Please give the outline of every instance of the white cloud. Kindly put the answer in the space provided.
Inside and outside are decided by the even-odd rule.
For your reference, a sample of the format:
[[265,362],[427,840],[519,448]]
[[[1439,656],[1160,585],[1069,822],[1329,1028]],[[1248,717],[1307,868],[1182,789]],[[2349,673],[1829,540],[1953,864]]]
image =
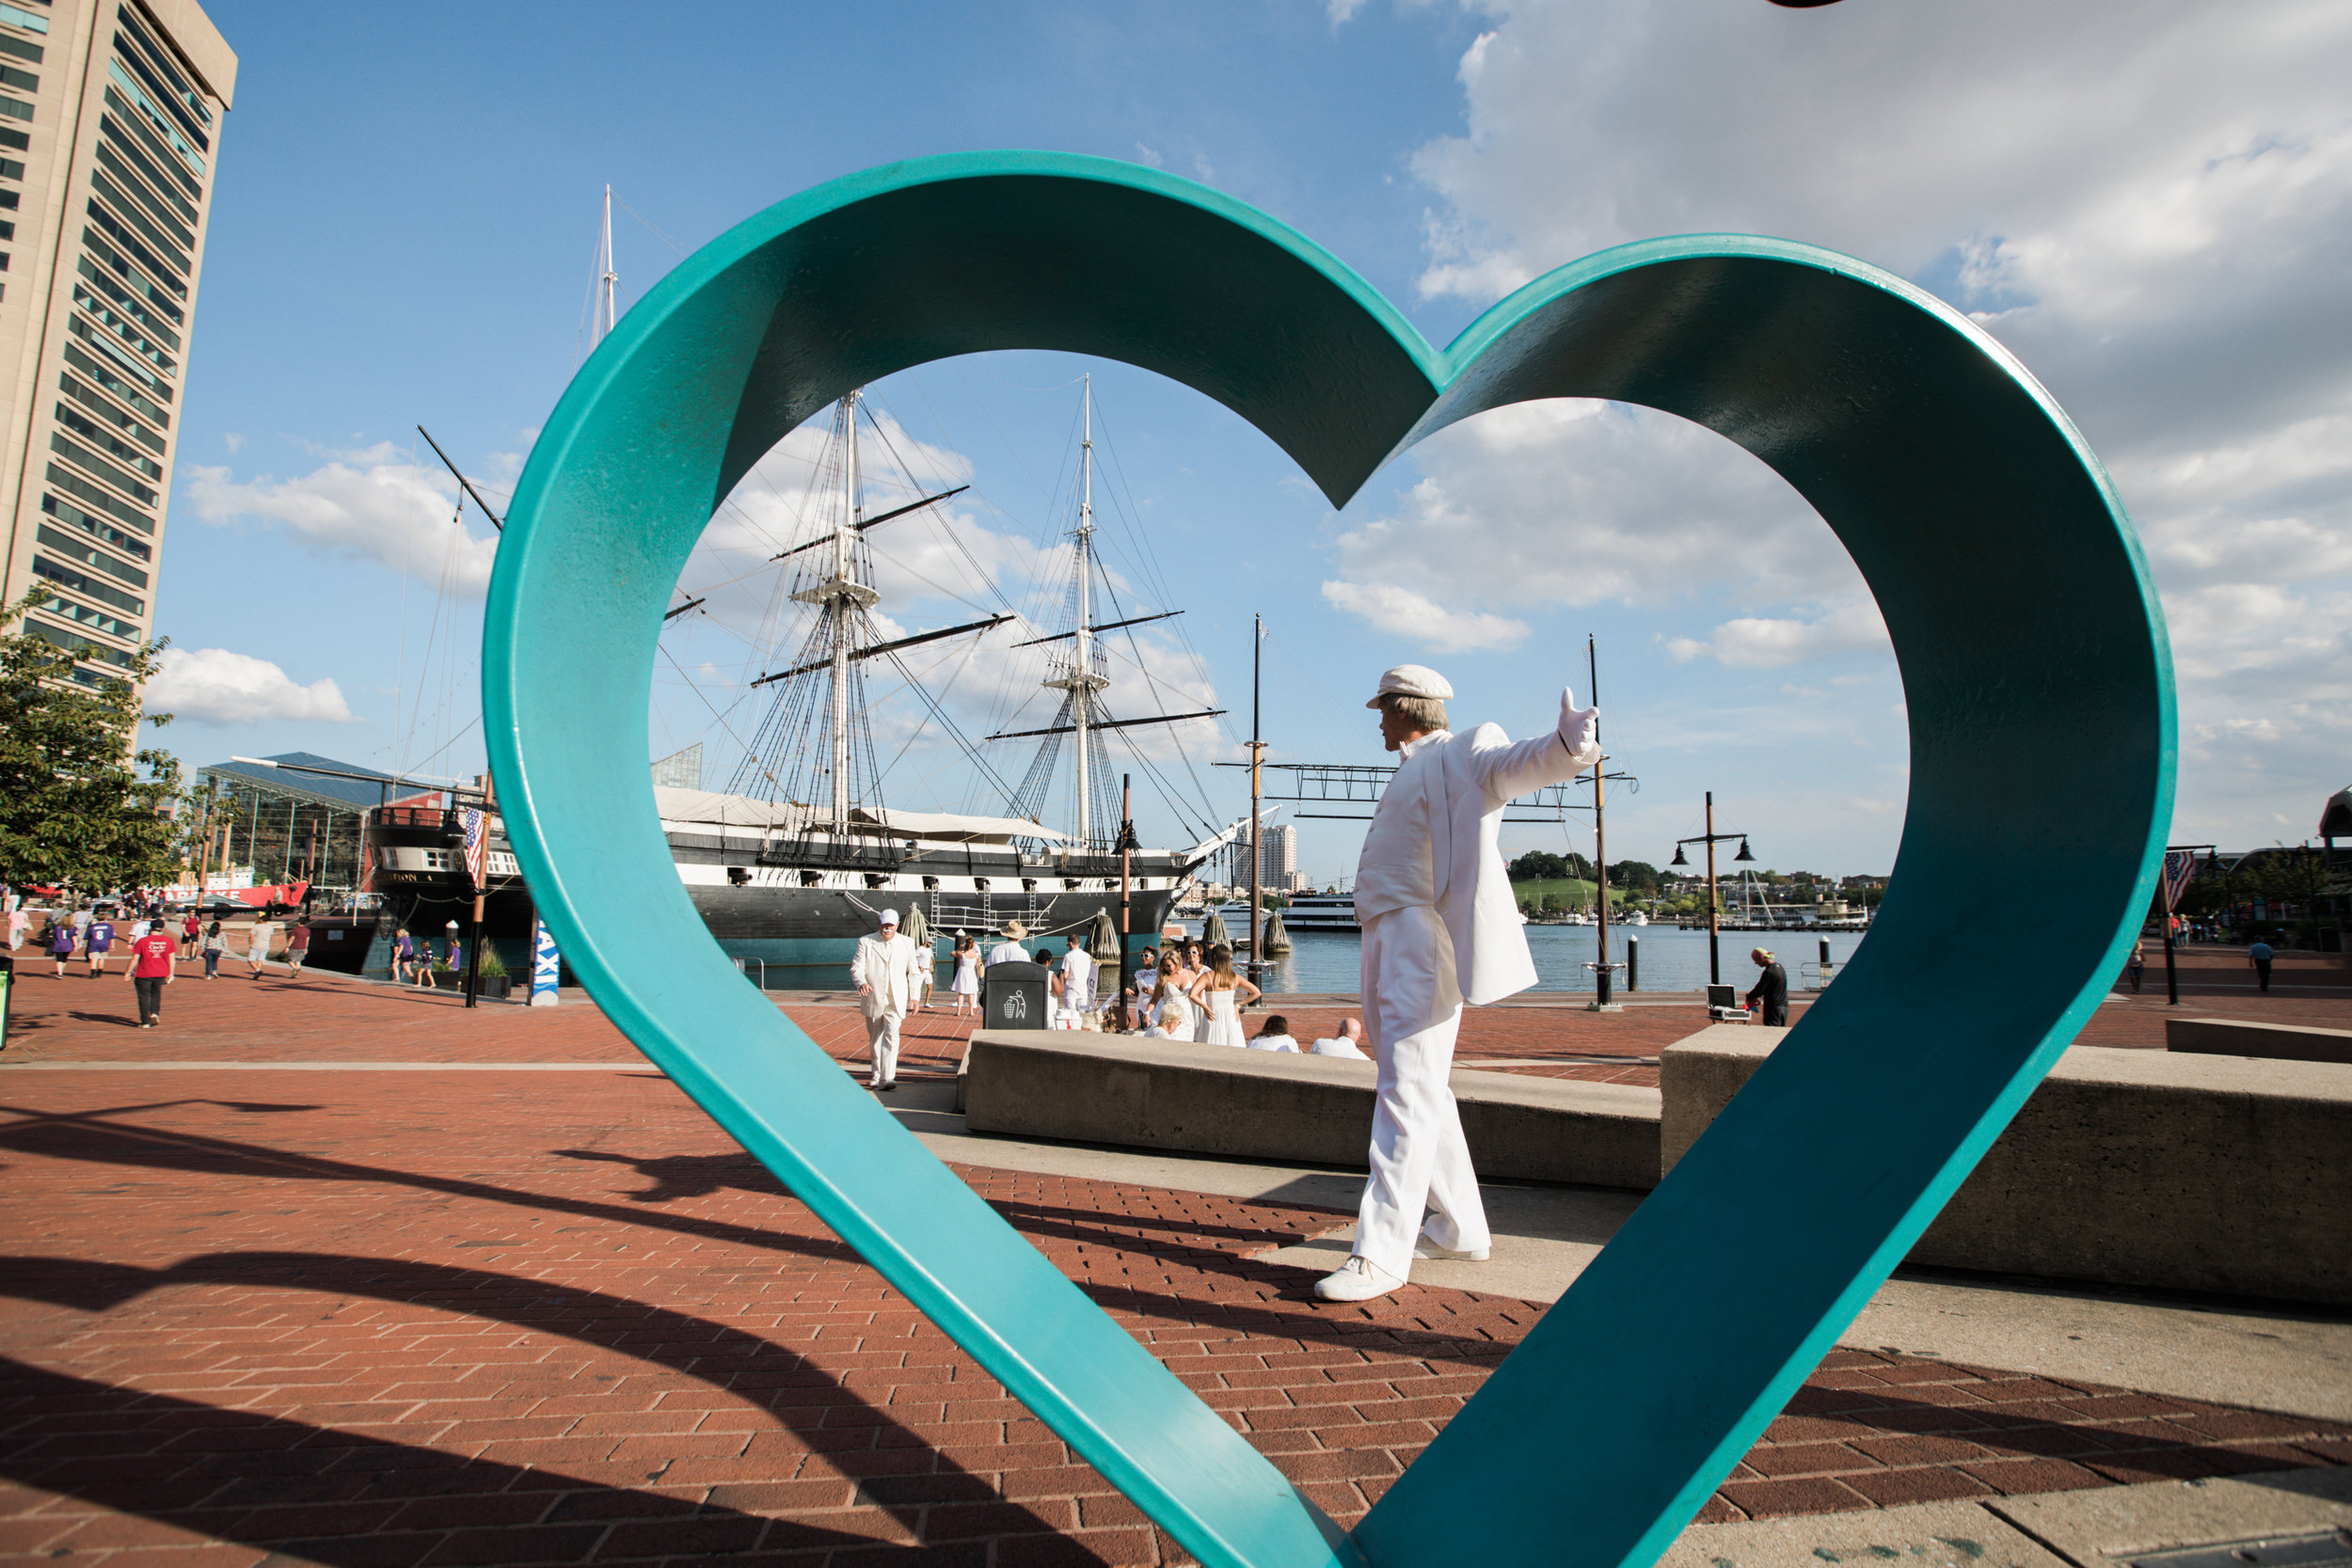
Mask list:
[[[1667,640],[1669,656],[1683,663],[1703,656],[1729,668],[1778,668],[1852,651],[1881,650],[1892,656],[1883,624],[1875,605],[1867,598],[1839,605],[1815,619],[1744,617],[1721,623],[1704,641],[1684,637]],[[1824,691],[1807,690],[1804,695],[1825,696]]]
[[160,669],[142,692],[145,707],[199,722],[225,724],[278,720],[326,722],[355,721],[336,681],[324,677],[304,687],[288,676],[277,663],[220,648],[192,650],[166,648],[160,656]]
[[[1465,128],[1421,149],[1413,168],[1434,193],[1422,291],[1483,303],[1552,267],[1613,245],[1658,235],[1727,230],[1780,234],[1849,252],[1917,279],[1973,315],[2047,384],[2098,450],[2142,534],[2169,619],[2180,678],[2184,762],[2177,833],[2257,841],[2306,832],[2315,800],[2343,783],[2352,643],[2339,629],[2352,602],[2352,298],[2340,262],[2352,238],[2352,12],[2336,0],[2283,0],[2255,8],[2151,0],[2118,8],[1996,0],[1972,7],[1670,8],[1631,1],[1486,0],[1488,29],[1460,59]],[[1343,540],[1343,551],[1387,558],[1375,579],[1399,582],[1416,535],[1443,540],[1426,593],[1441,604],[1503,607],[1580,592],[1644,600],[1709,577],[1749,613],[1669,651],[1756,666],[1860,643],[1821,610],[1859,586],[1792,518],[1804,509],[1719,487],[1705,514],[1644,500],[1708,499],[1666,447],[1637,451],[1647,491],[1597,487],[1551,512],[1563,564],[1549,570],[1528,551],[1544,492],[1431,445],[1432,480],[1395,518]],[[1597,457],[1597,423],[1559,432],[1555,483]],[[1449,561],[1492,562],[1493,581],[1479,587]],[[1618,539],[1647,547],[1624,565]]]
[[1530,630],[1524,623],[1487,613],[1452,611],[1403,585],[1328,580],[1322,584],[1322,597],[1336,608],[1360,617],[1381,630],[1441,652],[1510,648],[1522,641]]
[[194,467],[185,491],[199,517],[212,526],[253,525],[284,532],[314,551],[358,558],[442,582],[453,592],[477,598],[485,591],[497,544],[495,536],[478,536],[454,523],[456,485],[444,473],[411,464],[405,451],[388,443],[340,454],[307,474],[283,481],[264,474],[240,483],[227,467]]

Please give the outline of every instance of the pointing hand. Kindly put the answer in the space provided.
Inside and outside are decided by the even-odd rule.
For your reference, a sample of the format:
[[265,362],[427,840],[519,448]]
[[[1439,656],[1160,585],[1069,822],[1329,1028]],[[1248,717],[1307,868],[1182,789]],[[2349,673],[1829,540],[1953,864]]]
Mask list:
[[1596,745],[1598,708],[1578,708],[1572,688],[1564,688],[1558,734],[1570,752],[1581,752]]

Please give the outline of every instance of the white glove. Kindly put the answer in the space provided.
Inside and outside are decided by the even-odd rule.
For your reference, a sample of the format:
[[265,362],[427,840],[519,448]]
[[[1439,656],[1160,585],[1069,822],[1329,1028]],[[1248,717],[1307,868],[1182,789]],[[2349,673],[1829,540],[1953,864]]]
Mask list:
[[1580,754],[1597,749],[1598,708],[1578,708],[1572,688],[1564,688],[1558,731],[1564,744],[1572,754]]

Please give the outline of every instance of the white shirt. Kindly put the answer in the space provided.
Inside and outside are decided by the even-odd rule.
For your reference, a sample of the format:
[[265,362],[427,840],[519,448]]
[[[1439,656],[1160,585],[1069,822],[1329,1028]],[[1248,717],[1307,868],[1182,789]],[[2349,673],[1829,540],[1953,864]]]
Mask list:
[[1432,809],[1432,798],[1442,803],[1443,786],[1430,787],[1438,759],[1427,755],[1432,743],[1451,737],[1448,731],[1437,731],[1415,738],[1399,749],[1403,760],[1382,793],[1364,840],[1355,884],[1355,910],[1360,923],[1406,906],[1433,907],[1437,900],[1434,852],[1438,812]]
[[1299,1048],[1295,1038],[1286,1035],[1262,1035],[1246,1041],[1248,1049],[1255,1051],[1299,1053]]
[[1071,1010],[1085,1010],[1090,1006],[1093,998],[1095,979],[1095,960],[1082,948],[1073,948],[1065,953],[1062,961],[1064,987],[1063,1006]]
[[1433,731],[1400,749],[1405,758],[1383,793],[1365,840],[1356,884],[1356,910],[1364,925],[1407,906],[1435,908],[1452,938],[1458,988],[1466,1001],[1482,1006],[1533,986],[1536,974],[1499,848],[1500,823],[1507,801],[1544,784],[1565,783],[1601,758],[1592,736],[1597,716],[1590,710],[1571,710],[1564,692],[1562,721],[1554,730],[1514,745],[1495,724],[1481,724],[1467,735]]
[[1362,1060],[1368,1060],[1366,1053],[1351,1041],[1343,1037],[1317,1039],[1310,1046],[1309,1053]]
[[1034,962],[1033,955],[1018,942],[1008,940],[989,951],[985,963],[991,966],[1003,962]]

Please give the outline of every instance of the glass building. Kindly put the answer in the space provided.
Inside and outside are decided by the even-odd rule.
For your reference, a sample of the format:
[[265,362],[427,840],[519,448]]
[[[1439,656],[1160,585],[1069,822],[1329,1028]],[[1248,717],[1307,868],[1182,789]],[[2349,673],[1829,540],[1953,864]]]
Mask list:
[[[214,874],[249,867],[254,885],[308,880],[324,892],[363,890],[362,868],[368,863],[364,846],[365,814],[380,804],[413,800],[440,800],[377,771],[306,752],[287,752],[266,760],[291,767],[238,762],[218,763],[196,769],[194,793],[210,824],[213,844],[206,869]],[[306,767],[358,776],[346,778],[299,771]]]
[[28,633],[94,650],[75,674],[87,684],[131,664],[130,646],[151,635],[155,582],[198,284],[224,120],[232,96],[238,59],[194,0],[0,0],[0,372],[8,376],[0,477],[7,542],[0,584],[12,603],[38,584],[48,596],[23,623]]

